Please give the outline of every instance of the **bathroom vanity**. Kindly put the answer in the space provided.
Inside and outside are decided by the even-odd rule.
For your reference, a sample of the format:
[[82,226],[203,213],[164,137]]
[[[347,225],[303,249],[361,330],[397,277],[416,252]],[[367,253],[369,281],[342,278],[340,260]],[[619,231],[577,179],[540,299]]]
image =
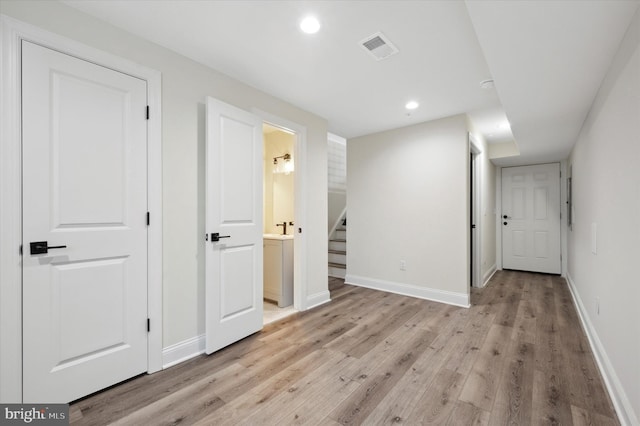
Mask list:
[[264,234],[263,239],[263,256],[264,262],[263,269],[264,291],[264,299],[270,300],[276,302],[280,308],[293,305],[293,235]]

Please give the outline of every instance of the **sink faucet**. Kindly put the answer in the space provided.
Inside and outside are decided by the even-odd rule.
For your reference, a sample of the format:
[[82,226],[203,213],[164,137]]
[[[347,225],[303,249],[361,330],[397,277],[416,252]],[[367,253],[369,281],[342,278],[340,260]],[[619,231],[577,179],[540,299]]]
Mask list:
[[286,235],[287,227],[287,222],[285,221],[286,222],[278,223],[277,222],[276,226],[282,226],[283,228],[283,234],[281,235]]

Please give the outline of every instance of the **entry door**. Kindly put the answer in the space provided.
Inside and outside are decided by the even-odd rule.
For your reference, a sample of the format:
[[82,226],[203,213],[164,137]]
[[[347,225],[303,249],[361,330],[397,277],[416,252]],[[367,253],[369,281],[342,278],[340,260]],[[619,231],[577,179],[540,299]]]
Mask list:
[[560,245],[560,169],[558,163],[540,165],[502,168],[502,214],[501,218],[502,230],[503,268],[528,271],[561,274]]
[[259,118],[247,112],[211,98],[207,98],[207,115],[206,230],[206,353],[212,353],[261,329],[263,321],[263,237],[262,211],[263,197],[263,157],[262,123]]
[[119,382],[147,370],[147,346],[146,111],[146,82],[118,72],[27,42],[22,42],[23,170],[23,402],[68,402]]

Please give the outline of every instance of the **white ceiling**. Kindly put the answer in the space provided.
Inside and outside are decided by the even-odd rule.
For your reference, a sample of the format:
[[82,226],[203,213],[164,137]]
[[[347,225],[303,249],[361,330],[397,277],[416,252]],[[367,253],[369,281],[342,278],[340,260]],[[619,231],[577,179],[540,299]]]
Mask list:
[[[461,113],[469,113],[477,128],[491,142],[509,141],[514,136],[522,154],[520,158],[499,160],[505,165],[559,160],[566,158],[610,63],[638,5],[638,1],[441,1],[216,1],[68,0],[63,2],[130,32],[159,44],[327,119],[332,133],[349,138]],[[359,45],[360,40],[381,30],[401,52],[377,63]],[[299,32],[298,23],[307,13],[317,16],[323,26],[318,34],[308,35]],[[409,114],[403,105],[410,100],[417,100],[421,106]],[[491,78],[495,80],[495,89],[480,89],[480,81]],[[508,116],[513,136],[509,127],[503,124]]]

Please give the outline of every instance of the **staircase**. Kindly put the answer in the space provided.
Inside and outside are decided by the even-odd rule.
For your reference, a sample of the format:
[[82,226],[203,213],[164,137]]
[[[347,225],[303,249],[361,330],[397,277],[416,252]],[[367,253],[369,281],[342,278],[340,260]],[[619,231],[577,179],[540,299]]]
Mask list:
[[330,277],[345,278],[346,272],[346,242],[347,244],[346,235],[346,216],[342,219],[341,223],[332,234],[329,240],[328,253],[328,274]]

